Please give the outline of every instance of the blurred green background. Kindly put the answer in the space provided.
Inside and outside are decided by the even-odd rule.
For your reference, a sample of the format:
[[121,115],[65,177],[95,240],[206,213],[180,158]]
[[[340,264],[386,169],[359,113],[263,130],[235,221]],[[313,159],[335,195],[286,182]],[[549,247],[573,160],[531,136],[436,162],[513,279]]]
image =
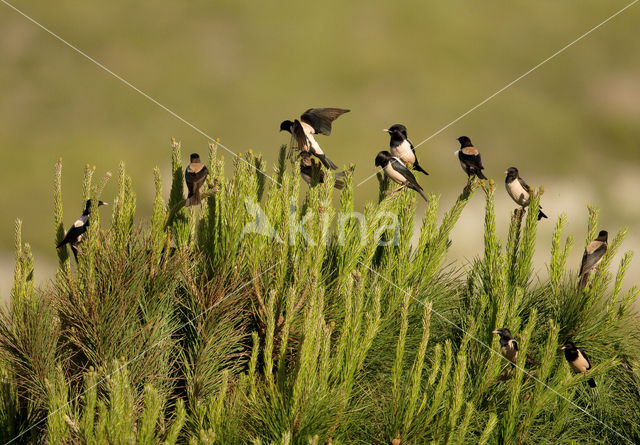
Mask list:
[[[356,164],[356,183],[373,173],[373,156],[389,142],[382,129],[396,122],[407,124],[413,143],[418,143],[630,2],[585,0],[526,2],[485,1],[475,2],[393,1],[254,2],[228,1],[82,2],[59,0],[55,2],[21,1],[16,6],[234,151],[252,150],[265,154],[270,170],[280,144],[289,142],[287,135],[278,132],[279,123],[313,106],[339,106],[353,110],[336,122],[332,136],[318,140],[336,164]],[[441,193],[446,208],[467,180],[454,156],[458,135],[469,135],[483,155],[487,175],[498,182],[499,228],[505,229],[509,211],[515,207],[503,190],[503,171],[513,164],[531,185],[544,185],[543,207],[552,220],[542,222],[537,267],[543,273],[554,220],[563,211],[570,217],[569,232],[578,237],[571,259],[578,266],[582,252],[588,202],[601,207],[601,226],[614,233],[624,225],[632,230],[624,248],[640,250],[640,37],[640,4],[634,6],[419,148],[420,162],[432,175],[418,178],[426,190]],[[23,235],[36,252],[36,276],[40,282],[49,278],[55,266],[53,239],[52,186],[54,162],[61,156],[64,162],[65,225],[70,225],[81,212],[81,177],[84,164],[96,165],[98,178],[124,160],[132,173],[138,196],[139,217],[150,214],[153,185],[152,170],[157,164],[169,181],[169,137],[181,139],[184,152],[206,152],[208,140],[67,47],[0,2],[0,185],[3,211],[0,220],[0,296],[5,299],[11,283],[14,219],[24,219]],[[472,259],[481,249],[483,199],[477,195],[454,233],[451,259]],[[378,197],[375,178],[357,189],[356,198],[360,204]],[[111,202],[117,181],[112,180],[103,196]],[[640,267],[633,265],[635,282],[639,282]],[[109,223],[110,209],[105,208],[102,222]]]

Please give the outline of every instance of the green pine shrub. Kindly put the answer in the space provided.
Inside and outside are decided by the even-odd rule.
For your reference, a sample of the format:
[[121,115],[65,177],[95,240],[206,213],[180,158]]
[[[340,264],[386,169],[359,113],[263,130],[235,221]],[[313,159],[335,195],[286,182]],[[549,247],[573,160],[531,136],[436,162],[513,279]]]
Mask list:
[[[542,280],[533,273],[534,252],[543,248],[537,236],[537,216],[542,190],[534,190],[529,209],[513,211],[506,241],[496,234],[495,184],[470,181],[449,209],[442,209],[439,197],[430,193],[423,215],[416,215],[417,201],[409,190],[387,196],[391,184],[380,175],[379,202],[366,204],[360,215],[353,213],[353,172],[347,170],[343,191],[334,192],[332,172],[312,189],[301,183],[296,165],[288,162],[284,146],[270,179],[263,158],[250,152],[235,160],[233,177],[227,178],[215,142],[209,146],[209,174],[200,208],[184,208],[182,150],[179,142],[171,140],[172,181],[167,201],[158,167],[153,172],[156,194],[150,220],[136,221],[136,197],[124,163],[120,167],[111,227],[100,227],[100,210],[94,207],[76,268],[65,249],[58,249],[59,268],[50,286],[33,286],[33,261],[28,244],[23,244],[19,220],[16,227],[16,267],[10,304],[0,311],[0,441],[5,442],[91,443],[288,444],[424,444],[542,444],[640,441],[639,330],[634,306],[639,288],[622,291],[632,252],[626,252],[616,270],[612,262],[627,232],[623,229],[611,239],[609,250],[587,288],[578,291],[576,269],[566,263],[575,238],[563,235],[568,216],[557,218],[549,252],[548,279]],[[484,251],[468,264],[445,264],[451,233],[470,199],[486,199]],[[597,388],[588,388],[585,377],[572,374],[559,348],[569,338],[588,351]],[[61,159],[54,169],[54,241],[59,242],[64,233]],[[519,354],[514,368],[499,353],[498,338],[490,331],[507,326],[519,342]],[[82,199],[99,199],[110,173],[95,185],[94,168],[86,167]],[[590,207],[586,243],[598,232],[598,210]]]

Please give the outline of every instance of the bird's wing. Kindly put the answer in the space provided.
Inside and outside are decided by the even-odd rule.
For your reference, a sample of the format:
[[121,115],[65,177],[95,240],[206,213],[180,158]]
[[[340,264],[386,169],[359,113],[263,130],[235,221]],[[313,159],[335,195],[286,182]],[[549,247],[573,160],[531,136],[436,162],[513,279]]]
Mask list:
[[607,244],[603,242],[596,240],[591,242],[587,247],[584,252],[581,265],[580,274],[581,275],[591,270],[603,257],[607,250]]
[[480,170],[484,168],[482,165],[480,154],[475,154],[465,153],[464,149],[459,151],[459,159],[466,164]]
[[308,140],[305,134],[301,124],[298,120],[295,120],[293,125],[292,132],[293,138],[296,145],[295,148],[303,152],[309,152],[309,147]]
[[518,177],[518,180],[522,187],[529,193],[530,191],[530,189],[528,185],[522,178]]
[[301,120],[306,123],[312,126],[316,134],[321,134],[329,136],[331,132],[331,125],[333,121],[343,114],[348,112],[351,110],[338,108],[310,108],[301,115]]
[[58,249],[68,243],[73,244],[76,240],[78,236],[86,232],[86,226],[76,226],[74,225],[68,230],[63,239],[57,246]]
[[413,153],[415,154],[415,148],[411,141],[407,138],[406,141],[408,142]]
[[189,196],[191,196],[195,190],[201,187],[209,173],[207,167],[203,166],[200,171],[196,172],[191,172],[188,168],[185,172],[185,181],[187,185],[189,192]]
[[402,175],[406,180],[407,185],[411,188],[422,191],[422,187],[418,183],[415,177],[411,172],[401,161],[394,157],[390,161],[393,169]]

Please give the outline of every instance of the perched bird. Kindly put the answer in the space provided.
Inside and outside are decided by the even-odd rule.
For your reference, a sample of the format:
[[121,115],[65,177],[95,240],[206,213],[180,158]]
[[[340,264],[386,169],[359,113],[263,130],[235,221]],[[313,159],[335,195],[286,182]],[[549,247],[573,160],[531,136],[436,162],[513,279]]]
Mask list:
[[[302,179],[308,184],[311,185],[313,179],[316,178],[317,182],[324,183],[325,173],[319,164],[307,153],[301,153],[300,160],[300,171]],[[344,186],[344,180],[345,172],[339,172],[335,174],[334,188],[341,190]]]
[[602,260],[608,248],[608,232],[603,230],[602,229],[596,239],[590,242],[586,247],[583,256],[579,276],[580,279],[578,288],[582,289],[587,285],[591,270],[597,267],[597,266]]
[[407,131],[405,126],[401,124],[395,124],[387,129],[382,130],[390,134],[390,150],[391,154],[401,160],[406,165],[411,164],[413,169],[428,175],[428,173],[420,166],[415,153],[415,148],[407,136]]
[[[530,201],[530,188],[524,180],[519,175],[518,169],[514,167],[510,167],[505,173],[507,175],[505,181],[506,189],[508,193],[515,202],[524,208],[528,206]],[[539,208],[538,219],[547,218],[547,215],[543,213],[542,208]]]
[[459,159],[462,168],[469,177],[474,175],[483,180],[487,179],[482,172],[484,168],[482,164],[480,153],[473,145],[470,139],[466,136],[462,136],[457,139],[460,143],[460,149],[456,153]]
[[292,134],[300,151],[310,153],[319,158],[326,168],[337,169],[337,167],[325,154],[315,139],[313,134],[322,134],[328,136],[331,134],[331,126],[333,121],[343,114],[351,110],[338,108],[310,108],[301,115],[300,120],[296,120],[292,121],[288,120],[283,121],[280,126],[280,131],[286,131]]
[[428,202],[423,190],[412,173],[397,157],[393,157],[389,151],[380,151],[375,159],[375,167],[381,167],[386,175],[401,186],[398,188],[390,192],[390,194],[400,190],[405,186],[418,192],[424,200]]
[[205,180],[208,175],[208,169],[200,160],[198,153],[192,153],[190,156],[190,162],[185,171],[185,180],[188,191],[188,195],[185,204],[186,207],[200,204],[201,202],[200,190],[205,181]]
[[493,330],[492,333],[500,335],[500,342],[502,355],[511,362],[513,368],[514,364],[515,365],[518,353],[518,344],[511,334],[510,330],[506,328],[500,328],[502,329]]
[[[67,232],[63,240],[55,247],[60,248],[68,244],[69,244],[74,255],[76,262],[78,262],[77,254],[79,250],[78,246],[82,240],[83,237],[86,232],[89,225],[89,220],[92,204],[92,200],[90,199],[86,201],[85,208],[81,216],[76,220],[71,228]],[[102,201],[98,201],[98,207],[104,205],[108,205],[108,203]]]
[[[592,368],[590,362],[583,350],[575,346],[571,341],[567,341],[560,349],[564,350],[565,357],[570,366],[575,373],[582,373],[586,375],[587,371]],[[592,388],[596,387],[596,381],[591,377],[588,381],[589,386]]]

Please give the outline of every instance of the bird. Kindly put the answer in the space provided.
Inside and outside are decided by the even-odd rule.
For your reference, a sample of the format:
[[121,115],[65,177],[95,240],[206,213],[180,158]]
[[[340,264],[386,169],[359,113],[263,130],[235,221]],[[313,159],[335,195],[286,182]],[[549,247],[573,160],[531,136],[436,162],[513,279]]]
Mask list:
[[405,186],[419,193],[422,198],[427,202],[428,202],[422,188],[418,183],[415,177],[407,167],[403,164],[401,160],[394,156],[388,151],[380,151],[375,158],[375,167],[381,167],[386,175],[401,186],[398,188],[390,192],[390,194],[400,190]]
[[185,204],[186,207],[201,204],[201,199],[200,190],[205,181],[205,180],[209,173],[207,168],[200,160],[198,153],[192,153],[190,156],[190,162],[185,171],[185,180],[188,191],[188,195]]
[[413,169],[426,175],[430,175],[419,164],[418,160],[415,153],[415,148],[407,136],[407,128],[402,124],[395,124],[386,129],[382,130],[390,134],[390,150],[391,154],[401,160],[406,165],[411,164]]
[[460,164],[463,170],[467,174],[469,178],[473,175],[477,176],[480,180],[487,180],[486,176],[482,173],[483,167],[480,153],[473,145],[469,137],[465,136],[462,136],[457,139],[460,143],[460,149],[455,152],[459,158]]
[[494,330],[491,333],[500,335],[501,352],[504,357],[511,362],[512,367],[515,365],[518,353],[518,345],[517,341],[513,338],[511,333],[509,329],[505,328]]
[[[55,248],[61,248],[67,244],[69,244],[74,255],[77,264],[78,261],[77,254],[79,250],[78,246],[81,242],[83,237],[86,232],[89,225],[89,220],[92,204],[92,200],[90,199],[86,201],[85,208],[82,214],[74,223],[72,227],[68,230],[63,239]],[[100,200],[98,202],[98,206],[107,205],[109,204]]]
[[[520,178],[518,169],[514,167],[510,167],[505,172],[506,176],[505,183],[507,192],[515,202],[524,208],[528,206],[530,202],[530,188],[524,180]],[[538,221],[548,216],[543,212],[540,206],[538,216]]]
[[581,264],[579,276],[580,279],[578,288],[583,289],[587,284],[591,270],[595,268],[602,260],[607,250],[608,246],[607,242],[608,238],[608,232],[602,229],[596,239],[590,242],[585,248]]
[[298,149],[303,152],[308,152],[317,157],[323,164],[326,168],[335,170],[338,168],[325,154],[315,139],[313,134],[322,134],[328,136],[331,134],[332,122],[345,113],[351,110],[339,108],[310,108],[300,116],[300,120],[296,119],[294,121],[288,120],[283,121],[280,125],[280,131],[287,131],[292,135],[296,142]]
[[[320,164],[315,161],[309,153],[301,153],[300,158],[300,171],[302,179],[308,184],[311,185],[313,179],[316,178],[317,182],[324,183],[325,172],[321,168]],[[334,183],[334,187],[340,190],[344,188],[344,181],[345,171],[334,174],[335,179]]]
[[[587,371],[591,368],[591,364],[588,358],[582,349],[575,346],[571,341],[567,341],[560,349],[564,350],[565,357],[570,366],[575,373],[581,373],[586,375]],[[589,386],[592,388],[596,388],[596,381],[591,377],[588,381]]]

